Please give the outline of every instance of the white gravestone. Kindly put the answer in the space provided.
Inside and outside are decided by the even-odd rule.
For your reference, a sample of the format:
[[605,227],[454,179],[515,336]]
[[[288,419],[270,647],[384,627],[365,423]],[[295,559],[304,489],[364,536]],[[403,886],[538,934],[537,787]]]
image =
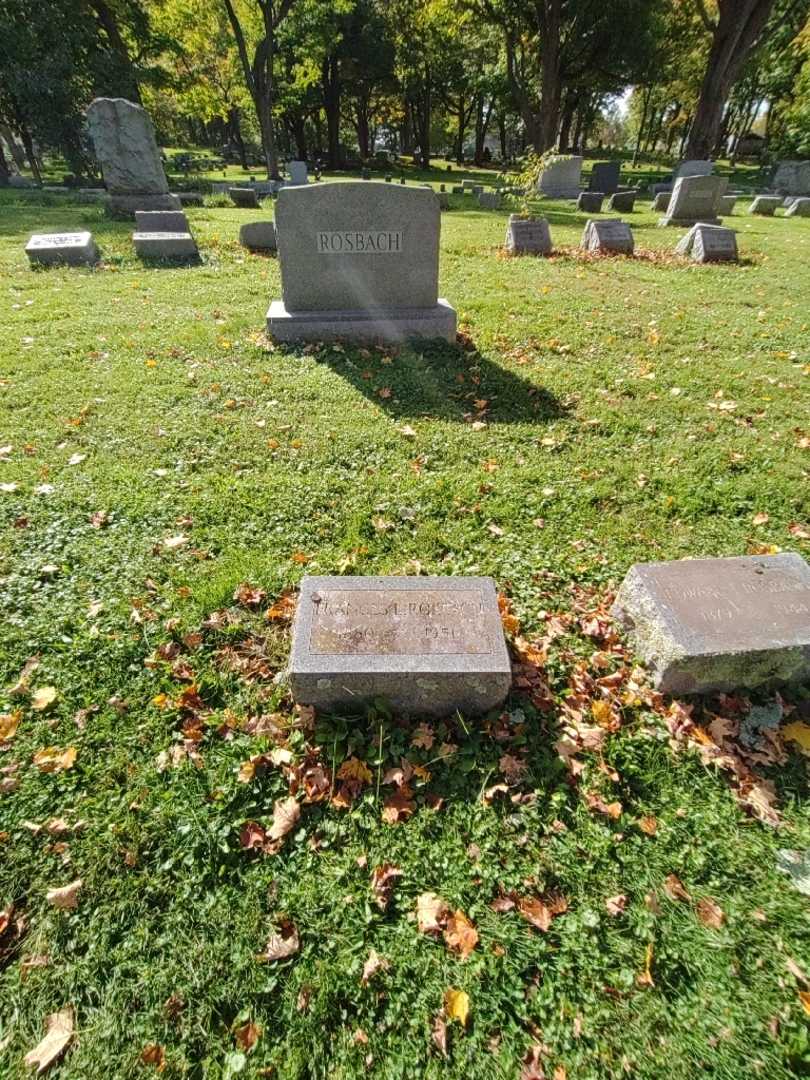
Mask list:
[[272,302],[266,319],[270,336],[282,341],[304,341],[342,338],[395,343],[413,337],[456,339],[456,312],[447,301],[438,297],[440,210],[434,192],[419,188],[402,188],[374,182],[356,181],[284,188],[279,194],[275,212],[283,298]]
[[33,234],[28,241],[25,250],[32,265],[36,264],[48,266],[61,264],[70,265],[92,265],[99,260],[99,252],[91,233],[87,231],[75,233],[49,234]]
[[577,199],[581,188],[581,177],[583,158],[579,156],[551,158],[545,165],[538,179],[537,188],[538,193],[547,197],[565,199]]
[[810,196],[810,160],[804,161],[783,161],[778,163],[773,177],[772,186],[779,193],[787,195]]
[[721,224],[718,214],[720,199],[724,194],[728,183],[727,178],[708,176],[686,176],[678,179],[675,183],[665,217],[660,219],[659,225],[664,226],[690,225],[700,222],[711,224]]
[[609,219],[597,221],[589,220],[586,224],[580,246],[584,249],[591,252],[606,252],[632,254],[634,250],[634,241],[630,225],[618,219]]
[[699,223],[692,227],[675,248],[676,253],[690,256],[696,262],[738,261],[736,234],[733,229]]
[[308,184],[308,175],[307,166],[306,161],[294,160],[287,163],[287,168],[290,178],[290,184],[297,186]]
[[122,98],[102,98],[93,100],[87,110],[87,125],[109,195],[109,208],[114,217],[131,217],[135,210],[181,210],[180,200],[169,192],[167,181],[149,114],[140,106]]

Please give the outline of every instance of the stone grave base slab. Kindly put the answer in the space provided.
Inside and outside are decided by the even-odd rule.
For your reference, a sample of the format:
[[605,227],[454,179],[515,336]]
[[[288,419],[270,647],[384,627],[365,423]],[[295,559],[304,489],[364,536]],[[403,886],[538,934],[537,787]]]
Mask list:
[[94,265],[99,259],[99,251],[91,233],[87,231],[74,233],[52,234],[33,234],[27,244],[25,250],[31,264],[47,266],[58,265]]
[[198,258],[199,254],[195,240],[189,232],[134,232],[133,239],[136,253],[140,258],[156,259],[189,260]]
[[132,219],[137,210],[146,211],[182,211],[182,203],[178,196],[169,193],[161,194],[148,193],[140,194],[129,194],[110,194],[106,201],[108,211],[112,217],[120,219]]
[[446,716],[458,710],[468,714],[480,714],[502,705],[511,687],[511,666],[498,613],[497,596],[492,579],[468,577],[313,577],[304,577],[295,620],[288,676],[295,701],[322,709],[357,712],[376,698],[384,698],[398,714]]
[[667,227],[671,226],[675,227],[690,228],[697,224],[702,224],[718,226],[722,224],[722,219],[718,217],[703,216],[698,218],[674,218],[667,215],[658,220],[658,227]]
[[272,301],[267,314],[267,332],[275,341],[286,342],[338,340],[342,339],[368,341],[378,343],[398,343],[414,337],[443,339],[450,342],[456,341],[457,313],[446,299],[440,298],[435,306],[423,308],[399,308],[355,310],[288,311],[281,300]]
[[783,553],[773,556],[750,556],[636,564],[630,569],[618,593],[612,613],[629,632],[637,652],[650,669],[656,689],[672,694],[709,693],[810,680],[810,567],[797,553]]

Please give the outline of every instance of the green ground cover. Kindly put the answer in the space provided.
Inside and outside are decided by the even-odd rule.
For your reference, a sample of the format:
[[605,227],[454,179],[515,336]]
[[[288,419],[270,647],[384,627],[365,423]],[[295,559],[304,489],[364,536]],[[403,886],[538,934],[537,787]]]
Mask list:
[[[575,251],[586,218],[562,203],[546,205],[558,254],[549,259],[502,257],[506,212],[482,212],[459,197],[442,219],[441,291],[459,310],[462,344],[389,349],[270,347],[262,332],[266,307],[280,293],[278,263],[239,248],[238,224],[261,213],[206,207],[187,212],[204,257],[200,268],[144,267],[133,255],[129,226],[61,198],[0,193],[0,590],[0,715],[0,1077],[21,1077],[48,1014],[72,1006],[76,1033],[58,1077],[380,1077],[781,1078],[808,1074],[809,902],[776,867],[779,849],[810,849],[805,758],[780,735],[752,744],[737,733],[749,709],[744,700],[701,701],[690,721],[633,683],[632,664],[603,615],[610,595],[632,561],[810,548],[810,221],[735,215],[742,264],[698,267],[671,256],[681,231],[657,229],[647,201],[632,215],[638,258],[584,258]],[[289,648],[286,594],[305,573],[412,573],[491,574],[511,602],[521,676],[504,717],[433,724],[417,733],[380,709],[349,719],[295,713],[277,679]],[[91,228],[105,256],[98,270],[29,270],[23,247],[29,232]],[[435,933],[419,932],[417,903],[430,892],[464,915]],[[294,793],[301,813],[279,845],[265,842],[276,804]],[[791,724],[810,721],[807,691],[785,694]],[[373,870],[388,863],[397,869],[387,900],[372,891]],[[59,909],[46,894],[80,879],[75,908]],[[463,1000],[449,990],[469,995],[467,1025],[440,1012]],[[567,732],[582,767],[565,763],[556,746]],[[720,770],[706,764],[718,742],[728,759]],[[363,980],[372,949],[386,962]],[[780,702],[757,695],[769,716]]]

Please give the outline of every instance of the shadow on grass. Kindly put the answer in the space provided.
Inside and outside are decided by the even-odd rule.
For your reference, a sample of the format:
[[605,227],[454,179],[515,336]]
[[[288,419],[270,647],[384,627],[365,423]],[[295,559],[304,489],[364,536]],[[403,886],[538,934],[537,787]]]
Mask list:
[[368,358],[326,346],[316,354],[316,358],[330,367],[376,405],[396,417],[427,417],[461,423],[479,420],[489,423],[543,423],[565,416],[569,410],[550,391],[510,372],[475,350],[440,341],[412,342],[398,350],[369,351]]

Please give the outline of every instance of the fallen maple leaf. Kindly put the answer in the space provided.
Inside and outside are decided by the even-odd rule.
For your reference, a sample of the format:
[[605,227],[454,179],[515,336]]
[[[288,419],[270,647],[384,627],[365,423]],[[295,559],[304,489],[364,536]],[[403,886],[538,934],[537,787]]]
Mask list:
[[674,874],[669,874],[663,883],[663,888],[669,898],[674,901],[679,900],[690,902],[691,898],[678,877]]
[[394,824],[407,819],[413,814],[415,807],[413,800],[403,791],[398,791],[386,798],[383,807],[382,816],[383,820],[390,824]]
[[341,780],[355,780],[365,784],[371,783],[372,779],[372,773],[365,763],[353,756],[343,762],[338,771],[337,778]]
[[721,929],[725,919],[725,913],[711,898],[707,897],[699,899],[695,906],[695,911],[700,922],[706,927],[718,930]]
[[244,823],[241,828],[239,836],[240,842],[240,847],[246,850],[252,850],[262,848],[266,840],[266,831],[261,824],[251,820]]
[[520,897],[517,902],[518,912],[540,931],[548,931],[552,920],[552,913],[550,909],[543,901],[536,897]]
[[810,991],[799,991],[798,994],[801,1005],[806,1014],[810,1015]]
[[45,1020],[46,1033],[44,1037],[36,1047],[25,1055],[24,1060],[25,1065],[29,1067],[36,1067],[37,1076],[41,1074],[61,1057],[73,1039],[74,1031],[74,1010],[70,1006],[49,1015]]
[[82,887],[83,883],[82,879],[76,879],[71,883],[63,887],[58,887],[50,889],[46,894],[46,900],[57,908],[64,910],[75,909],[78,905],[78,894]]
[[249,1021],[234,1030],[234,1034],[235,1040],[238,1046],[246,1052],[250,1052],[253,1048],[261,1035],[262,1031],[261,1027],[251,1021]]
[[71,768],[75,761],[77,754],[76,748],[71,746],[64,749],[56,747],[47,747],[35,753],[32,760],[34,765],[42,772],[49,773],[63,771]]
[[391,898],[394,882],[403,876],[403,870],[389,863],[385,863],[374,868],[371,877],[371,887],[375,901],[380,910],[385,911]]
[[520,1075],[520,1080],[546,1080],[546,1074],[543,1067],[541,1058],[547,1052],[547,1048],[544,1044],[536,1043],[530,1046],[523,1057]]
[[266,592],[262,588],[253,586],[247,583],[241,583],[236,589],[233,596],[234,601],[250,608],[255,608],[261,605],[266,598]]
[[166,1062],[164,1048],[158,1044],[148,1044],[143,1049],[140,1055],[141,1063],[145,1065],[154,1066],[159,1073],[165,1068]]
[[781,734],[784,739],[798,743],[803,750],[810,750],[810,725],[797,721],[781,727]]
[[810,526],[806,526],[797,523],[793,523],[788,527],[788,531],[796,538],[806,540],[810,540]]
[[279,931],[270,935],[264,951],[257,957],[260,961],[273,962],[290,957],[299,950],[299,937],[297,929],[290,921],[280,923]]
[[623,914],[626,908],[627,900],[627,896],[623,894],[619,894],[605,900],[606,909],[611,916],[617,916]]
[[442,898],[431,892],[420,894],[417,900],[417,926],[420,933],[438,933],[442,930],[450,910],[447,904]]
[[444,1008],[436,1016],[431,1034],[432,1041],[444,1058],[447,1058],[447,1029]]
[[183,546],[189,542],[189,537],[183,534],[178,534],[170,537],[164,538],[162,542],[164,547],[168,550],[176,550]]
[[16,733],[21,716],[21,710],[15,710],[10,713],[0,714],[0,742],[10,740]]
[[473,924],[461,910],[457,910],[447,920],[443,935],[447,947],[460,955],[462,959],[466,959],[474,949],[479,939],[478,934]]
[[752,525],[757,526],[763,525],[768,523],[770,519],[768,512],[759,512],[754,515],[752,519]]
[[428,725],[423,723],[417,726],[414,730],[411,741],[411,745],[418,748],[429,749],[433,746],[435,739],[432,728]]
[[49,708],[55,702],[57,695],[57,691],[55,687],[51,686],[46,686],[40,688],[33,692],[31,699],[31,709],[37,711],[43,711]]
[[468,1022],[470,1003],[469,995],[465,991],[457,989],[451,988],[445,992],[444,999],[444,1010],[446,1015],[449,1019],[458,1021],[462,1027],[466,1027]]
[[639,821],[639,827],[646,835],[651,836],[655,835],[657,833],[658,823],[655,817],[651,816],[644,816]]
[[275,801],[273,821],[268,834],[269,838],[273,840],[281,839],[293,829],[300,819],[300,806],[294,796]]
[[376,974],[389,968],[389,963],[385,958],[381,956],[372,948],[364,965],[361,980],[362,985],[366,985]]

